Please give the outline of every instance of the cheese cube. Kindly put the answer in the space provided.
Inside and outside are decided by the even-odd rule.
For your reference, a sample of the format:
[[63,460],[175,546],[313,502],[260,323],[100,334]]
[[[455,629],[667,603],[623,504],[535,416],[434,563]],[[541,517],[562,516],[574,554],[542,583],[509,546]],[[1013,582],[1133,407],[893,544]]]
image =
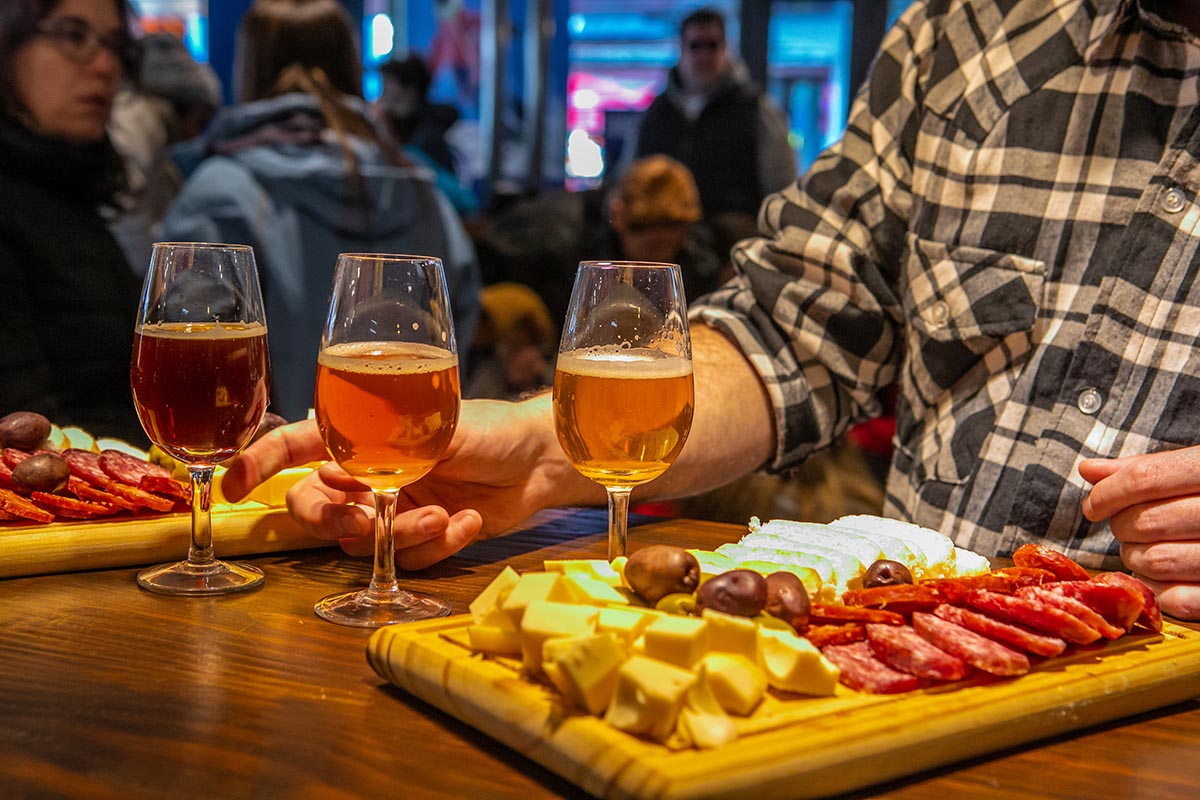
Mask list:
[[680,733],[688,739],[696,746],[703,749],[718,747],[735,739],[737,735],[735,727],[712,693],[707,677],[706,668],[702,663],[696,668],[697,683],[689,689],[684,704],[679,713],[678,728]]
[[562,575],[548,572],[520,574],[519,580],[511,587],[499,606],[510,616],[515,627],[519,628],[527,605],[535,601],[545,601],[571,603],[572,599],[570,592],[562,582]]
[[520,578],[519,574],[510,566],[506,566],[470,604],[469,609],[474,621],[478,624],[491,609],[499,607],[507,595]]
[[610,586],[615,587],[621,585],[621,576],[606,559],[563,559],[561,560],[547,560],[543,561],[543,567],[546,572],[555,572],[567,575],[580,575],[602,581]]
[[611,701],[617,681],[617,673],[626,658],[624,643],[611,633],[601,633],[588,636],[550,639],[543,644],[543,668],[569,703],[597,716],[603,714]]
[[708,636],[709,650],[714,651],[740,654],[751,660],[757,660],[757,624],[751,619],[716,611],[706,608],[701,613],[702,618],[708,622]]
[[520,636],[523,665],[532,675],[541,671],[543,645],[549,639],[561,637],[579,636],[593,633],[598,609],[590,606],[539,600],[530,602],[525,610],[520,628]]
[[767,677],[761,668],[753,661],[743,655],[719,652],[710,652],[704,656],[700,662],[704,669],[707,683],[717,703],[728,713],[743,716],[751,714],[764,697],[767,685]]
[[629,601],[627,597],[618,592],[612,585],[596,578],[575,572],[566,572],[562,578],[563,584],[571,595],[574,602],[582,604],[601,605],[609,604],[622,605],[628,605]]
[[518,632],[511,627],[505,628],[493,625],[481,624],[468,625],[466,630],[468,635],[470,647],[475,650],[496,655],[517,656],[521,655],[521,642]]
[[644,652],[646,656],[689,669],[701,658],[708,648],[708,623],[702,618],[662,615],[643,630]]
[[636,639],[641,636],[643,631],[652,621],[661,615],[651,610],[632,607],[606,607],[600,609],[597,619],[596,628],[597,632],[606,632],[615,634],[622,640],[627,648]]
[[833,696],[841,671],[825,658],[810,641],[787,631],[760,627],[758,632],[759,664],[764,670],[769,686],[786,691],[821,696]]
[[629,658],[618,671],[615,692],[605,715],[605,721],[616,728],[630,733],[645,735],[662,742],[674,731],[679,711],[685,701],[688,690],[698,681],[696,673],[648,657],[635,655]]

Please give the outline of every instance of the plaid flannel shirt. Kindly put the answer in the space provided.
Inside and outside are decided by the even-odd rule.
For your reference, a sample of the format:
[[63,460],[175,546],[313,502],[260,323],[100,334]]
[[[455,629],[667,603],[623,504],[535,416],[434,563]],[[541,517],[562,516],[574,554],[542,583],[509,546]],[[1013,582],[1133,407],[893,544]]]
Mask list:
[[1181,28],[1147,13],[1133,0],[917,0],[886,36],[870,77],[854,102],[845,135],[796,185],[766,199],[758,219],[766,237],[744,241],[734,250],[738,277],[692,307],[692,319],[721,329],[744,351],[764,381],[776,415],[777,449],[768,468],[783,473],[837,437],[854,421],[880,413],[878,393],[893,381],[900,386],[895,450],[884,513],[928,526],[985,555],[1007,555],[1026,541],[1046,541],[1092,567],[1119,567],[1119,547],[1107,525],[1084,520],[1080,505],[1087,488],[1076,470],[1081,458],[1151,452],[1195,444],[1200,434],[1200,254],[1200,80],[1200,42]]

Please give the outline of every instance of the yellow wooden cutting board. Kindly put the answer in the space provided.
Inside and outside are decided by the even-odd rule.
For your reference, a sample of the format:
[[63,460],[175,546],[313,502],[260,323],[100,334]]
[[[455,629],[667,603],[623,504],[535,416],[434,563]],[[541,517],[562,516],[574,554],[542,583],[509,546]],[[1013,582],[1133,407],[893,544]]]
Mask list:
[[564,709],[553,689],[521,678],[518,662],[473,654],[465,644],[469,615],[380,628],[367,643],[367,660],[380,677],[452,715],[568,779],[596,797],[611,798],[801,798],[844,792],[1200,696],[1200,633],[1167,622],[1162,635],[1140,632],[1048,661],[1021,678],[961,683],[898,695],[870,695],[841,687],[834,698],[811,698],[774,693],[750,717],[736,720],[740,738],[718,750],[674,750],[610,728],[601,719]]

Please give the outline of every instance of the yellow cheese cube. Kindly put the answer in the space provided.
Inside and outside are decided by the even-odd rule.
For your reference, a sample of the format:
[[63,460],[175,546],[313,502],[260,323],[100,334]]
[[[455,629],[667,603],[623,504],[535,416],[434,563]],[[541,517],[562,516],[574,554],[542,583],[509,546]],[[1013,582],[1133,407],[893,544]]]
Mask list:
[[689,669],[701,658],[708,648],[708,623],[701,618],[664,615],[649,624],[643,632],[644,644],[644,652],[646,656]]
[[484,624],[475,624],[467,627],[467,631],[470,647],[474,650],[489,653],[496,655],[517,656],[521,654],[521,642],[518,632],[511,627],[505,628]]
[[679,713],[678,732],[696,746],[703,749],[719,747],[737,738],[736,728],[711,691],[706,668],[702,662],[696,669],[697,682],[689,689],[684,704]]
[[599,609],[590,606],[540,600],[536,600],[529,603],[524,613],[520,628],[521,651],[524,667],[531,673],[535,674],[541,671],[543,645],[549,639],[561,637],[579,636],[593,633]]
[[656,612],[635,607],[606,607],[599,610],[596,627],[597,632],[608,632],[616,635],[628,646],[641,635],[647,625],[660,615]]
[[617,673],[627,656],[624,645],[613,633],[603,633],[580,637],[549,639],[543,644],[543,667],[568,702],[595,715],[603,714],[611,701],[617,681]]
[[740,654],[751,660],[757,660],[757,624],[749,618],[719,612],[706,608],[700,615],[708,622],[709,640],[709,650],[715,651]]
[[469,609],[473,619],[477,624],[481,623],[484,617],[494,608],[498,608],[512,588],[518,581],[521,576],[510,566],[506,566],[470,604]]
[[609,561],[602,559],[566,559],[562,560],[544,560],[543,567],[546,572],[556,572],[568,575],[581,575],[602,581],[610,586],[615,587],[621,585],[621,577]]
[[562,581],[575,602],[583,604],[600,605],[613,604],[620,605],[629,603],[628,598],[620,593],[610,584],[593,577],[580,573],[567,572],[562,576]]
[[618,671],[616,687],[610,704],[605,714],[605,721],[616,728],[630,733],[645,735],[662,742],[675,730],[678,714],[686,698],[687,692],[697,681],[696,673],[648,657],[636,655],[629,658]]
[[571,594],[562,582],[562,576],[557,573],[539,572],[520,575],[518,580],[511,588],[501,602],[500,606],[512,619],[514,626],[519,628],[527,605],[535,601],[547,601],[568,603],[572,602]]
[[709,688],[718,704],[729,713],[741,716],[747,716],[752,713],[764,697],[767,684],[767,677],[761,668],[753,661],[743,655],[723,652],[710,652],[703,657],[701,661]]
[[758,634],[759,663],[765,672],[769,686],[786,691],[821,696],[833,695],[840,675],[840,670],[825,658],[811,642],[790,632],[760,627]]

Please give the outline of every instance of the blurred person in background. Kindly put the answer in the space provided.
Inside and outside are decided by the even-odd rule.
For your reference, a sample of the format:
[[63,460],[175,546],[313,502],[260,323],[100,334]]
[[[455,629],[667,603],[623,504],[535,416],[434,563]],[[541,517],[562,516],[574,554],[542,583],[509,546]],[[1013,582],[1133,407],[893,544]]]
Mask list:
[[707,228],[701,224],[702,212],[700,196],[691,172],[681,163],[667,156],[655,155],[635,160],[618,180],[608,196],[609,225],[585,228],[580,243],[581,260],[625,260],[675,263],[681,266],[686,298],[690,302],[717,287],[721,264],[718,260]]
[[464,397],[514,400],[552,385],[554,358],[557,343],[557,332],[545,304],[532,288],[516,282],[502,282],[484,287],[481,293],[482,311],[469,361],[472,365],[471,378],[462,391]]
[[117,96],[109,126],[110,137],[126,164],[128,187],[121,197],[121,210],[110,225],[134,269],[143,273],[147,268],[153,243],[162,239],[162,219],[183,182],[183,175],[171,156],[174,145],[199,137],[222,104],[220,83],[212,67],[196,62],[181,39],[167,33],[151,33],[139,39],[137,72]]
[[135,314],[141,284],[107,227],[100,210],[113,205],[124,186],[124,167],[106,132],[112,106],[133,53],[123,0],[6,0],[0,4],[0,348],[0,413],[35,410],[59,425],[80,425],[95,435],[145,441],[132,402],[129,373]]
[[797,176],[795,156],[789,144],[787,124],[782,114],[750,79],[744,63],[729,56],[726,44],[725,17],[716,9],[702,8],[687,15],[681,22],[679,61],[669,72],[666,89],[647,108],[638,129],[634,151],[638,157],[661,152],[686,164],[696,178],[705,217],[731,211],[757,215],[762,199],[792,183]]
[[435,256],[443,259],[458,341],[470,343],[478,317],[480,280],[474,250],[461,221],[429,171],[407,160],[363,100],[361,64],[349,15],[336,0],[256,0],[243,19],[237,40],[235,93],[239,104],[221,110],[197,145],[205,157],[189,177],[164,220],[164,238],[185,241],[220,241],[253,245],[261,276],[268,320],[272,378],[272,411],[288,419],[303,419],[312,405],[318,350],[336,257],[341,252],[388,252]]

